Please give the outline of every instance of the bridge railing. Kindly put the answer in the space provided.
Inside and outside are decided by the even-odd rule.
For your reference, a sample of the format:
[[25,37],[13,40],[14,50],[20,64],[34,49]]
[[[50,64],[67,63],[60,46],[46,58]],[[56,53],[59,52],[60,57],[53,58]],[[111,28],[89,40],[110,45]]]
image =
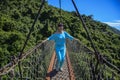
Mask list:
[[[21,58],[22,59],[16,58],[15,58],[8,64],[2,68],[0,70],[0,80],[20,80],[21,77],[21,75],[23,80],[41,80],[45,79],[48,67],[52,54],[54,50],[54,43],[50,41],[46,41],[48,42],[41,43],[36,46],[28,51],[24,53],[23,54]],[[104,63],[100,62],[102,63],[97,64],[97,60],[93,54],[94,52],[89,49],[83,45],[83,44],[78,41],[75,40],[71,41],[67,40],[67,50],[69,54],[71,62],[75,76],[76,80],[119,80],[120,78],[119,74],[117,74],[117,71],[113,69]],[[19,60],[21,63],[21,69],[22,73],[20,76],[19,67],[18,69],[18,64]],[[98,67],[96,70],[96,66],[98,65]]]
[[[24,53],[23,54],[21,58],[22,59],[16,58],[15,58],[8,64],[2,68],[0,70],[0,80],[20,80],[20,79],[22,75],[22,80],[41,80],[45,79],[47,71],[51,57],[54,50],[54,43],[51,41],[47,41],[42,43],[41,43],[36,46],[28,51]],[[20,62],[21,72],[22,74],[20,75],[18,64],[19,60]]]
[[78,41],[74,40],[73,41],[67,40],[67,47],[70,58],[71,63],[73,68],[76,80],[120,80],[120,77],[118,73],[117,75],[117,71],[112,68],[108,66],[104,63],[102,61],[99,63],[97,63],[97,59],[96,59],[93,51],[89,49],[84,45]]

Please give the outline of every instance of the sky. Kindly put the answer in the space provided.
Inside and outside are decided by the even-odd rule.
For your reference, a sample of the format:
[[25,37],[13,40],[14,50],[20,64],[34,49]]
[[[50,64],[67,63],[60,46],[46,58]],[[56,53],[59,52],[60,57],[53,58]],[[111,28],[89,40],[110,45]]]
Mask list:
[[[93,15],[93,18],[96,20],[100,21],[109,25],[116,28],[116,29],[120,30],[120,0],[74,0],[77,6],[80,13],[83,14],[89,15]],[[75,11],[74,7],[71,1],[72,0],[61,0],[62,9],[68,11]],[[48,2],[49,4],[59,8],[59,0],[48,0]]]

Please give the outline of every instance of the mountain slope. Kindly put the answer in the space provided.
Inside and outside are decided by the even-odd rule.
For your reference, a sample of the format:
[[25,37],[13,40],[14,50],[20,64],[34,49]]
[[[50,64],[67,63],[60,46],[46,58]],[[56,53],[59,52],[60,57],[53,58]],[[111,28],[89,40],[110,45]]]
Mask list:
[[[36,14],[39,8],[40,2],[42,0],[12,0],[14,1],[6,0],[2,0],[0,3],[0,47],[0,67],[6,64],[10,61],[10,57],[14,55],[18,56],[18,54],[22,47],[30,28],[32,24]],[[88,27],[90,33],[97,48],[102,54],[107,56],[107,59],[116,65],[120,68],[120,60],[119,62],[120,56],[120,33],[116,29],[112,28],[106,24],[100,22],[93,19],[92,15],[86,16],[87,15],[82,15],[83,18],[85,22]],[[49,5],[46,2],[43,9],[41,14],[40,17],[36,23],[35,27],[28,43],[26,50],[27,50],[42,40],[47,38],[49,36],[56,31],[57,25],[60,22],[60,18],[59,9]],[[77,38],[84,44],[91,48],[91,46],[85,31],[79,19],[76,15],[74,11],[73,12],[69,12],[65,11],[62,10],[62,22],[64,25],[65,30],[73,36]]]

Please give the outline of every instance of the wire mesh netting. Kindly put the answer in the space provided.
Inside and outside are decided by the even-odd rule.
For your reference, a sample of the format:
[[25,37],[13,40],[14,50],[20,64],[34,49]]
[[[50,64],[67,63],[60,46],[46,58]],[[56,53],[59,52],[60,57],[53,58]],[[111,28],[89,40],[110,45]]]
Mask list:
[[[46,76],[46,74],[49,64],[52,54],[54,50],[54,43],[50,41],[48,41],[44,43],[41,43],[36,46],[32,49],[23,54],[21,60],[20,58],[20,65],[22,73],[21,76],[20,74],[18,66],[18,62],[19,60],[16,59],[17,62],[15,64],[12,62],[9,63],[6,68],[1,69],[0,74],[1,74],[0,76],[0,80],[20,80],[20,75],[21,77],[22,75],[22,80],[44,80]],[[6,69],[8,70],[5,70]]]
[[106,65],[107,64],[101,62],[97,64],[97,59],[96,59],[93,51],[89,49],[84,45],[78,41],[74,40],[73,41],[67,40],[67,48],[69,53],[70,59],[74,72],[76,80],[119,80],[120,78],[119,74],[117,74],[117,72],[110,67]]
[[[0,80],[20,80],[22,75],[22,80],[44,80],[46,77],[47,71],[51,58],[52,54],[54,50],[54,43],[50,41],[46,41],[48,42],[41,43],[36,46],[32,49],[31,49],[25,53],[24,52],[21,59],[16,58],[8,64],[2,68],[0,70]],[[73,75],[75,76],[75,80],[119,80],[120,78],[119,74],[117,74],[117,71],[107,65],[103,62],[102,61],[98,63],[97,64],[97,59],[96,59],[93,51],[89,49],[84,45],[78,41],[74,40],[73,41],[67,40],[67,50],[69,54],[70,59],[74,74]],[[20,75],[18,64],[18,61],[20,61],[21,73]],[[66,77],[65,74],[64,76]],[[66,66],[68,66],[67,64]]]

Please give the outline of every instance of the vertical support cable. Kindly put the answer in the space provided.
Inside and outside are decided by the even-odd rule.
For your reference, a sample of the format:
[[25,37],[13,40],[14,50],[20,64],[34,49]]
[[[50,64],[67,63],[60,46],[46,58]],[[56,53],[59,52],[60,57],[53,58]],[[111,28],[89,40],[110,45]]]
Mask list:
[[[72,0],[72,2],[76,11],[78,16],[81,21],[84,28],[87,34],[90,41],[92,47],[95,53],[94,52],[96,59],[97,57],[97,63],[96,64],[95,71],[96,73],[97,69],[99,61],[99,54],[96,48],[95,49],[95,44],[94,44],[90,35],[87,27],[80,13],[79,12],[75,3],[74,0]],[[95,74],[94,75],[95,77]]]
[[[40,6],[39,10],[36,17],[35,18],[33,23],[27,36],[25,42],[21,51],[20,50],[19,59],[20,59],[27,44],[31,34],[34,28],[34,26],[38,18],[42,8],[45,2],[45,0],[42,0],[42,2]],[[20,64],[20,60],[18,63],[18,64],[20,76],[20,79],[22,80],[22,72]]]
[[61,21],[62,17],[61,14],[62,16],[61,8],[61,0],[59,0],[59,4],[60,10],[60,23],[62,20]]
[[95,47],[91,37],[90,36],[88,29],[80,13],[79,12],[75,3],[74,0],[72,0],[72,2],[77,12],[79,19],[80,19],[85,30],[91,43],[91,45],[93,48],[95,52],[95,55],[98,59],[98,53]]
[[95,70],[97,70],[98,64],[100,61],[99,62],[100,58],[102,62],[103,60],[103,62],[107,64],[106,65],[111,67],[118,71],[118,73],[120,73],[120,69],[118,68],[114,65],[109,62],[101,55],[100,54],[95,47],[91,37],[90,36],[88,29],[80,13],[79,12],[75,3],[74,0],[72,0],[72,2],[76,11],[77,11],[78,16],[81,21],[84,28],[87,33],[89,39],[91,43],[92,48],[93,48],[95,53],[94,53],[97,59],[96,67]]

